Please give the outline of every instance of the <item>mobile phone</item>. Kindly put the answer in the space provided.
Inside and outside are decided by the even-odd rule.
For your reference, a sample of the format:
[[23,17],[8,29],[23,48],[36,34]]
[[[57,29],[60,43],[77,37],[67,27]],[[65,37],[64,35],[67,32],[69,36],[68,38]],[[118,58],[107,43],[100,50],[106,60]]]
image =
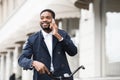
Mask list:
[[[53,18],[51,23],[55,23],[55,20]],[[51,31],[52,30],[50,26],[48,27]]]
[[55,21],[56,20],[52,19],[52,23],[55,23]]

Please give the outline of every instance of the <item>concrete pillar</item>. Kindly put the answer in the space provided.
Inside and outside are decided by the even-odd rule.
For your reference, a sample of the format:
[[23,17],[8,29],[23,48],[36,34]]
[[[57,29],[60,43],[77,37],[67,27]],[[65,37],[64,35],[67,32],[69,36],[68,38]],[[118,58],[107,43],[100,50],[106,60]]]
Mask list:
[[6,80],[9,80],[10,76],[12,73],[12,57],[11,59],[12,55],[11,57],[13,50],[8,49],[7,51],[6,58],[6,73],[5,77],[6,75]]
[[[4,73],[4,56],[5,55],[1,54],[1,65],[0,63],[1,69],[1,73]],[[4,76],[3,78],[4,74],[1,74],[0,80],[3,80],[4,78]]]
[[79,31],[80,29],[79,33],[80,31],[80,36],[79,43],[80,41],[79,47],[80,45],[79,49],[80,51],[79,60],[80,62],[79,63],[80,65],[84,65],[86,68],[86,70],[80,70],[80,75],[78,76],[83,77],[93,77],[97,75],[95,72],[96,72],[95,67],[96,67],[95,60],[95,41],[94,43],[95,39],[94,26],[94,19],[93,8],[93,4],[90,4],[89,9],[90,10],[81,9],[80,27]]
[[18,64],[18,58],[22,50],[23,44],[26,42],[24,41],[20,41],[16,42],[16,44],[14,54],[14,69],[15,67],[14,71],[16,74],[16,78],[18,78],[22,77],[22,79],[20,80],[32,80],[33,78],[32,74],[33,76],[33,71],[27,70],[27,71],[22,69]]
[[16,9],[19,5],[19,1],[18,0],[14,0],[15,6]]
[[23,3],[24,0],[16,0],[16,5],[19,6]]
[[22,52],[20,51],[21,45],[20,44],[16,44],[15,47],[13,55],[13,71],[16,75],[16,79],[17,79],[21,77],[21,69],[19,65],[18,64],[18,60],[19,54]]
[[4,22],[7,18],[7,9],[8,11],[7,4],[7,0],[3,0],[3,20]]
[[62,21],[59,21],[58,25],[59,29],[63,29],[62,25]]
[[8,12],[10,15],[13,11],[14,7],[14,0],[8,0]]
[[[104,60],[105,62],[105,57],[104,59],[105,55],[104,53],[106,52],[104,52],[106,48],[105,46],[105,42],[104,37],[105,39],[105,32],[104,34],[105,31],[103,27],[105,26],[103,26],[104,22],[103,18],[102,15],[104,14],[101,14],[105,11],[103,10],[105,9],[101,8],[105,6],[102,4],[103,3],[101,2],[105,0],[96,0],[94,2],[94,14],[95,18],[94,16],[95,22],[94,20],[95,24],[95,28],[94,26],[95,34],[95,62],[96,66],[95,64],[96,72],[97,73],[95,73],[97,77],[101,77],[104,76],[105,72],[105,66],[103,65],[107,65],[103,63],[105,63]],[[103,22],[101,22],[102,20]]]
[[2,22],[2,1],[0,1],[0,26]]
[[5,69],[6,65],[5,62],[6,64],[5,60],[5,56],[6,52],[5,53],[1,53],[1,65],[0,63],[1,66],[1,70],[0,68],[1,74],[0,80],[5,80],[6,76],[5,78],[6,70],[5,72],[6,67]]
[[20,7],[22,3],[26,1],[27,0],[13,0],[14,2],[14,8],[16,8]]
[[27,70],[22,70],[22,80],[33,80],[33,71]]
[[[21,74],[23,74],[21,75],[22,76],[22,79],[21,80],[33,80],[33,70],[24,70],[22,69],[22,73]],[[25,42],[23,43],[23,41],[16,42],[17,44],[21,44],[21,48],[22,48]],[[27,35],[31,35],[32,33],[29,34]],[[21,49],[22,50],[22,49]]]

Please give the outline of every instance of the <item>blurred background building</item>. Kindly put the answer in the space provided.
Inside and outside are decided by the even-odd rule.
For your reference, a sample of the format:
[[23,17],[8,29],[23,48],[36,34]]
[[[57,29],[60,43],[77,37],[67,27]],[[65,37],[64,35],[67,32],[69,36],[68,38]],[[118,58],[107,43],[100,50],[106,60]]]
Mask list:
[[81,65],[84,65],[86,69],[85,70],[81,70],[75,74],[75,80],[120,80],[120,35],[119,37],[120,31],[120,0],[43,0],[0,0],[0,80],[9,80],[9,78],[14,72],[16,75],[16,80],[32,80],[32,71],[27,70],[22,70],[22,69],[18,64],[18,58],[21,53],[22,47],[24,43],[28,37],[29,36],[35,32],[40,30],[39,21],[39,14],[43,9],[48,8],[53,9],[56,13],[56,21],[59,27],[60,28],[65,30],[69,33],[77,47],[78,47],[78,54],[74,57],[68,57],[71,69],[73,71],[78,67]]

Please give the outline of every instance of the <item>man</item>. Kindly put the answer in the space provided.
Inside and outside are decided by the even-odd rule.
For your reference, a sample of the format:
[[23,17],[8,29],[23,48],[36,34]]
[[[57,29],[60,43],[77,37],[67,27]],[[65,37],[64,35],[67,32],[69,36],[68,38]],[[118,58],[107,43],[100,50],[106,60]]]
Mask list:
[[[55,22],[55,14],[52,10],[48,9],[44,9],[40,14],[40,25],[42,29],[38,32],[30,36],[26,42],[23,48],[21,56],[20,56],[18,61],[19,65],[25,69],[34,69],[34,71],[33,80],[52,80],[48,75],[52,72],[54,76],[58,77],[59,76],[64,76],[64,74],[71,74],[71,73],[68,62],[66,57],[66,53],[71,56],[73,56],[77,54],[77,50],[76,46],[75,46],[70,38],[70,36],[63,30],[58,29],[58,27]],[[73,80],[73,78],[72,78],[68,80]]]

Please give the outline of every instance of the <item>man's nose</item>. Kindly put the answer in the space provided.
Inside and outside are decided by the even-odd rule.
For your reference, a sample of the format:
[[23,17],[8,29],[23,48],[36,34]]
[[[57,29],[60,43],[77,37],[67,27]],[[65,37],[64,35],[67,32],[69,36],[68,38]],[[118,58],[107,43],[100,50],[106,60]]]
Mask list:
[[47,21],[47,19],[45,18],[41,21]]

